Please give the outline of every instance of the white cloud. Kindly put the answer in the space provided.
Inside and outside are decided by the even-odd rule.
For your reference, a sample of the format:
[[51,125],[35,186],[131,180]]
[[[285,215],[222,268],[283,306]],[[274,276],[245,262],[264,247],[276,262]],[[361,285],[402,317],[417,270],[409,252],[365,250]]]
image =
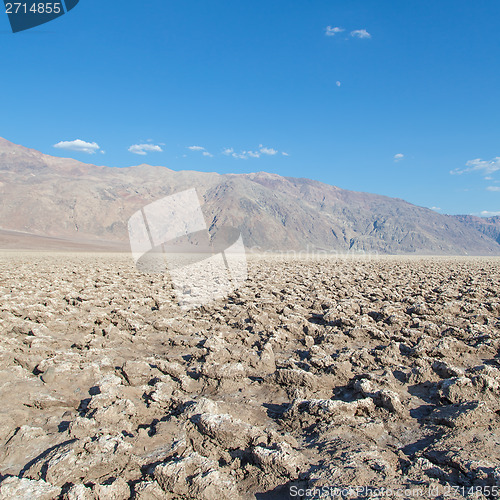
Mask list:
[[256,151],[243,151],[239,153],[233,152],[232,151],[231,156],[238,159],[259,158],[261,156],[260,152]]
[[341,86],[341,82],[340,81],[336,81],[336,86],[339,87]]
[[429,208],[432,210],[435,211],[439,211],[443,210],[439,207],[434,206]]
[[500,186],[488,186],[486,189],[486,190],[494,192],[500,192]]
[[206,157],[213,157],[213,156],[210,152],[206,151],[206,148],[199,146],[190,146],[186,148],[192,151],[201,152],[202,152],[202,155]]
[[485,210],[481,212],[480,215],[485,217],[500,216],[500,211],[487,211]]
[[359,29],[361,30],[355,30],[350,32],[351,37],[354,37],[363,39],[367,38],[371,38],[371,34],[369,33],[364,29]]
[[338,27],[327,26],[325,32],[326,36],[335,36],[335,35],[344,31],[346,31],[342,28]]
[[[244,150],[237,152],[232,148],[225,148],[222,150],[222,154],[228,156],[238,159],[260,158],[264,156],[274,156],[280,153],[277,149],[270,147],[266,147],[260,144],[257,150]],[[289,156],[288,153],[282,152],[281,154],[285,156]]]
[[100,146],[94,142],[91,143],[78,139],[71,141],[62,141],[58,143],[53,146],[54,148],[83,153],[90,154],[94,154],[100,150]]
[[238,159],[248,159],[247,152],[243,151],[245,152],[239,153],[232,152],[231,156]]
[[394,155],[394,161],[397,162],[401,161],[404,157],[404,154],[400,153]]
[[277,154],[279,152],[273,148],[263,147],[263,145],[259,145],[260,151],[260,153],[272,156]]
[[496,157],[491,160],[474,159],[467,162],[465,166],[469,168],[461,169],[455,169],[449,172],[454,175],[460,175],[464,173],[476,172],[480,172],[484,175],[488,175],[500,170],[500,157]]
[[136,144],[136,145],[129,146],[128,151],[134,154],[145,156],[149,152],[163,152],[163,150],[159,145],[149,144]]

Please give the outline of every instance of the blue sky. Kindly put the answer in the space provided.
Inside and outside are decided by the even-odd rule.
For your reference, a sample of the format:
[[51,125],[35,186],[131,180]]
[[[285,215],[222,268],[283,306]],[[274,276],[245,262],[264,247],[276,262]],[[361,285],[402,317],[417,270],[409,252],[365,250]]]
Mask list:
[[439,208],[442,213],[500,213],[500,3],[496,0],[468,1],[278,0],[181,0],[120,1],[84,0],[69,14],[36,29],[12,35],[6,14],[0,15],[1,92],[0,137],[58,156],[68,156],[90,163],[124,167],[145,162],[174,169],[228,172],[266,171],[291,176],[313,178],[339,187],[402,198],[419,205]]

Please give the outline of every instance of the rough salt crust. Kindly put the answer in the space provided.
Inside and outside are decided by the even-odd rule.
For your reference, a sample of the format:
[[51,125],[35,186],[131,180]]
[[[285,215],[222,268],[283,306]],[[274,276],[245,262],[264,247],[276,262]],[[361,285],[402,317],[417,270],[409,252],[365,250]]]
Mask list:
[[487,498],[485,487],[500,486],[500,259],[476,258],[286,259],[252,256],[249,261],[249,280],[227,297],[186,312],[178,306],[168,276],[139,274],[128,255],[8,253],[0,255],[0,474],[0,498],[127,499],[236,499],[271,498],[281,489],[363,486],[413,489],[424,486],[442,495],[452,486],[463,488],[451,498],[465,498],[465,487],[474,489],[474,498]]

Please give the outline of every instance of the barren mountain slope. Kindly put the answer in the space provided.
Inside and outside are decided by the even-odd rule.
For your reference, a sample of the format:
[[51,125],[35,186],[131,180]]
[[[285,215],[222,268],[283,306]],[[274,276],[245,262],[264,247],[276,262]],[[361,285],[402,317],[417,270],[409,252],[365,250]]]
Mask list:
[[454,217],[461,222],[466,224],[470,226],[496,241],[496,242],[500,244],[500,216],[486,217],[481,217],[470,215],[458,215]]
[[462,221],[400,200],[372,194],[349,191],[306,179],[294,179],[266,173],[223,175],[191,171],[176,172],[164,167],[144,165],[127,168],[113,168],[83,164],[75,160],[51,157],[0,138],[0,229],[18,231],[51,238],[60,238],[74,242],[94,242],[114,246],[119,243],[127,249],[127,223],[130,216],[148,203],[182,190],[195,187],[199,195],[206,221],[211,233],[216,233],[220,227],[228,225],[241,229],[246,246],[255,250],[295,251],[299,250],[354,251],[389,253],[446,254],[500,254],[500,245],[489,235]]

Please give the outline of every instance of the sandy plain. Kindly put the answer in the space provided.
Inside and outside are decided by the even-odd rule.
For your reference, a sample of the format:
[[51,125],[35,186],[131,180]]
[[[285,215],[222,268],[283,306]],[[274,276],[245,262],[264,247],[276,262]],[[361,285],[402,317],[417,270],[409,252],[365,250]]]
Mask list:
[[227,297],[188,312],[179,308],[168,276],[138,273],[129,255],[16,252],[0,253],[0,498],[73,499],[143,499],[414,498],[497,499],[500,494],[500,260],[484,258],[287,258],[250,256],[247,283]]

